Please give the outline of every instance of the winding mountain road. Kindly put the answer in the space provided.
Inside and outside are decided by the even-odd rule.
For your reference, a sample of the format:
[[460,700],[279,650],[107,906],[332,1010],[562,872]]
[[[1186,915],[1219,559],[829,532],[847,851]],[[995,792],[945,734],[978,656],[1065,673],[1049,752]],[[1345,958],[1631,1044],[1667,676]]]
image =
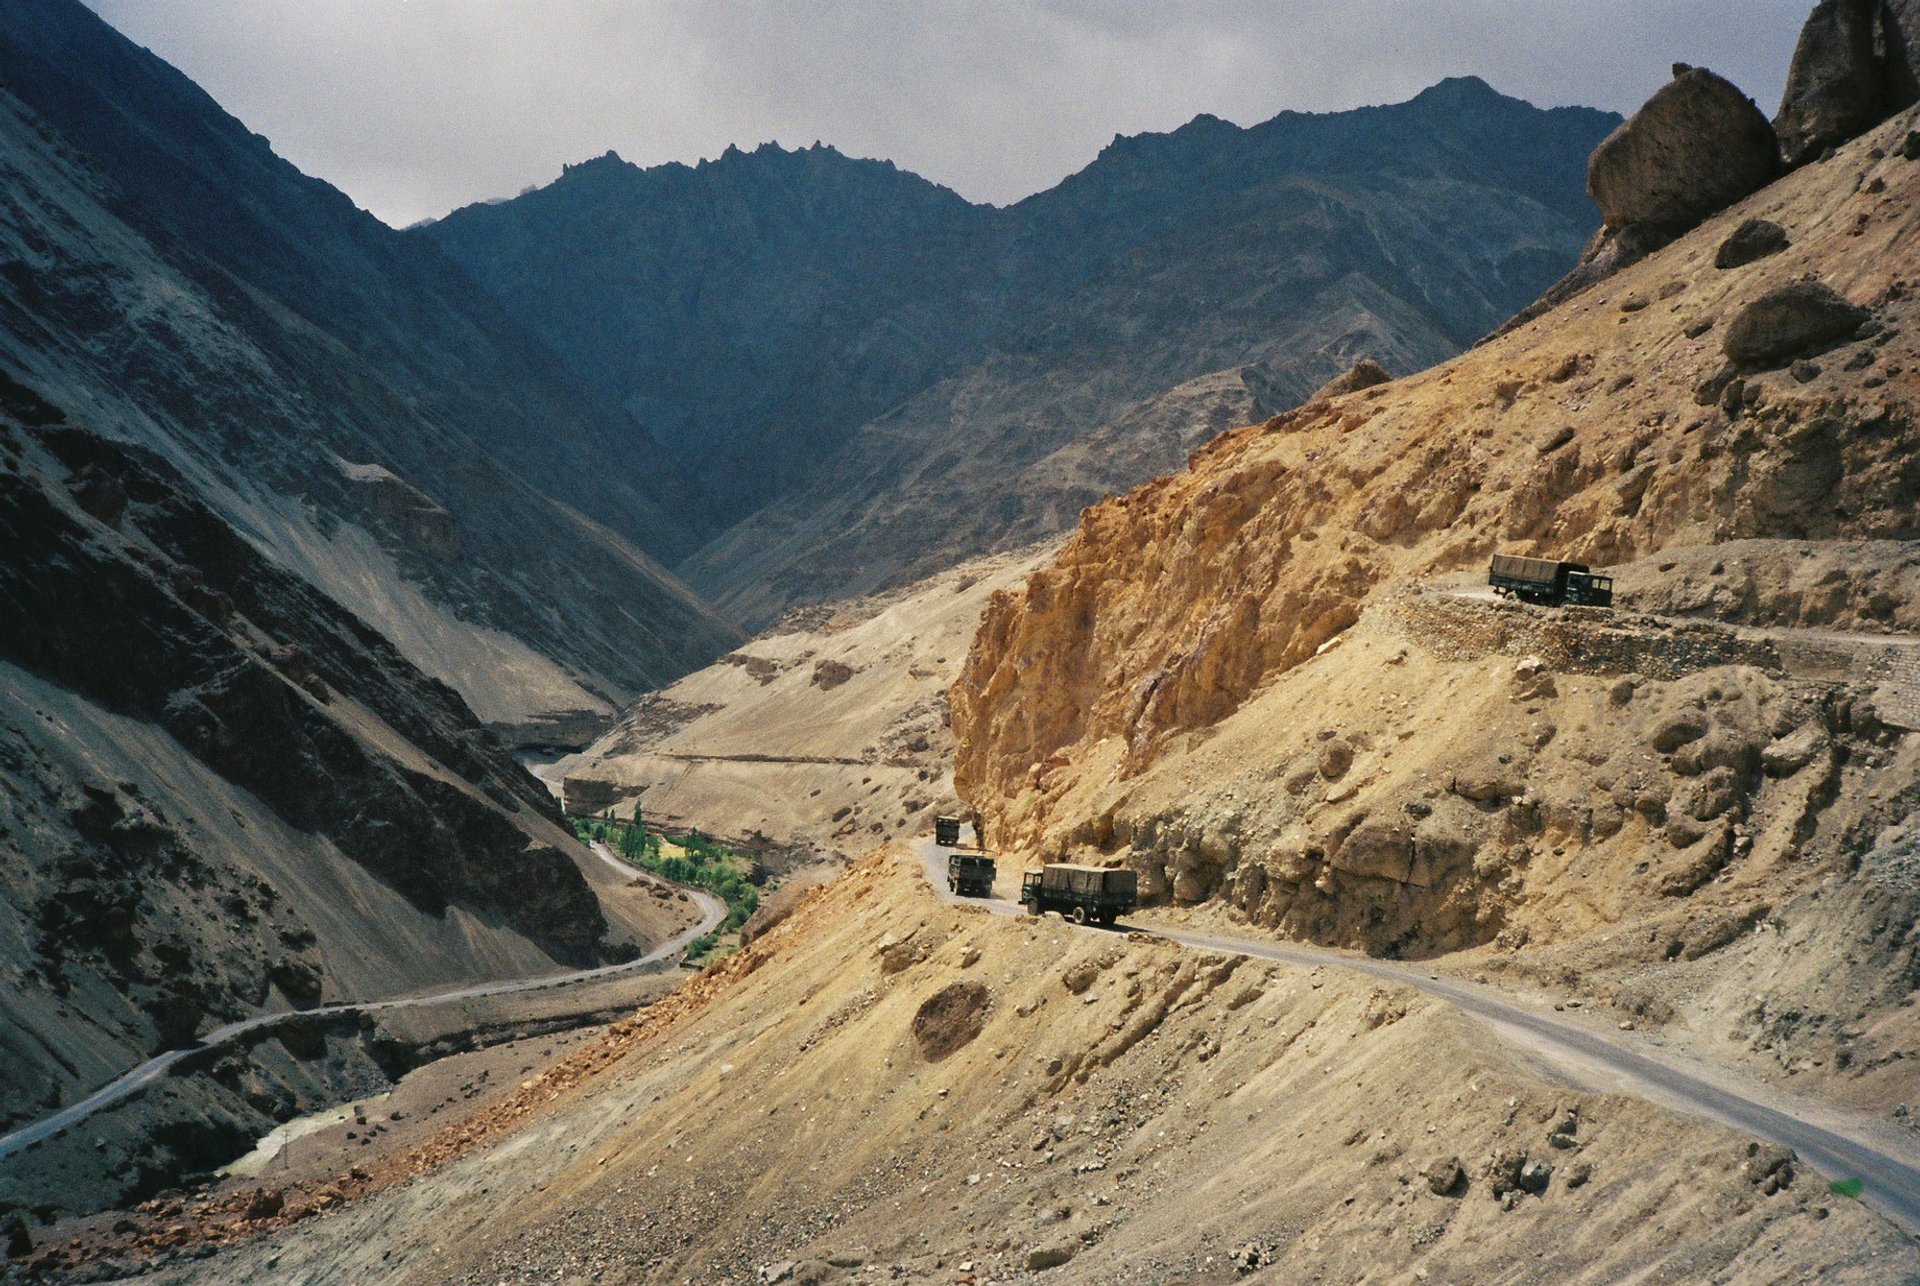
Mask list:
[[[672,957],[697,938],[719,926],[727,914],[726,904],[701,889],[684,889],[702,910],[701,922],[634,960],[612,965],[467,986],[372,1001],[329,1004],[318,1009],[265,1014],[228,1024],[205,1035],[194,1045],[165,1052],[138,1066],[85,1098],[41,1120],[0,1137],[0,1161],[50,1137],[130,1095],[168,1073],[180,1061],[203,1050],[232,1042],[239,1037],[313,1015],[376,1013],[567,986],[634,972]],[[595,844],[596,855],[629,878],[636,872],[603,845]]]
[[[1488,987],[1438,975],[1419,965],[1371,958],[1289,942],[1259,941],[1122,923],[1118,929],[1145,932],[1192,949],[1235,954],[1298,966],[1343,969],[1413,989],[1446,1002],[1483,1024],[1536,1061],[1548,1065],[1575,1089],[1638,1096],[1680,1113],[1712,1121],[1793,1148],[1803,1160],[1832,1179],[1859,1179],[1863,1184],[1862,1200],[1920,1238],[1920,1146],[1901,1147],[1889,1128],[1869,1118],[1820,1107],[1624,1033],[1601,1032],[1558,1011],[1531,1006]],[[923,838],[913,845],[936,897],[943,903],[980,907],[1000,915],[1024,915],[1021,905],[1001,898],[962,898],[946,888],[945,851]],[[1081,932],[1113,932],[1089,927]]]

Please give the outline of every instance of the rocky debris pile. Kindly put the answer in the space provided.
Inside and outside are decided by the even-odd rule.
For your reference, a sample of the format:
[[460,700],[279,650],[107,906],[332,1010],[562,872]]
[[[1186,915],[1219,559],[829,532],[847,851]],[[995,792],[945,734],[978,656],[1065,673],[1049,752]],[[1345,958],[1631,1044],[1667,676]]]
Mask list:
[[987,1023],[987,1011],[993,1002],[993,993],[980,983],[950,983],[931,995],[914,1014],[914,1044],[920,1045],[920,1053],[930,1063],[935,1063],[973,1042]]

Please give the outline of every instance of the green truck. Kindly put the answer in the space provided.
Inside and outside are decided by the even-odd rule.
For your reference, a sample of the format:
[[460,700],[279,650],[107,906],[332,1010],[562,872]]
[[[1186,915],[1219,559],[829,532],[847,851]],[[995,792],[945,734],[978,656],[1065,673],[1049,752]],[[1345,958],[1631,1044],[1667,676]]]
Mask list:
[[1037,915],[1052,910],[1079,924],[1094,922],[1110,927],[1121,916],[1138,908],[1137,875],[1133,870],[1069,864],[1047,864],[1039,870],[1024,872],[1019,899],[1030,914]]
[[1609,607],[1613,605],[1613,581],[1610,576],[1594,573],[1584,564],[1509,555],[1493,555],[1489,570],[1489,584],[1499,595],[1516,597],[1525,602],[1540,605],[1571,605]]
[[956,852],[948,856],[947,874],[950,891],[962,896],[990,896],[996,873],[995,861],[983,854]]

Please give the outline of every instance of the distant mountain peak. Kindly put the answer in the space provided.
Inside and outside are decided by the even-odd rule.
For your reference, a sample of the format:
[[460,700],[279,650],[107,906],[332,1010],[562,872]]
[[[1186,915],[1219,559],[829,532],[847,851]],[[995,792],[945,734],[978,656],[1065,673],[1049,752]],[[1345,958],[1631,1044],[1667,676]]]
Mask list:
[[1414,102],[1461,104],[1479,101],[1519,101],[1499,91],[1479,76],[1472,74],[1445,78],[1416,95]]

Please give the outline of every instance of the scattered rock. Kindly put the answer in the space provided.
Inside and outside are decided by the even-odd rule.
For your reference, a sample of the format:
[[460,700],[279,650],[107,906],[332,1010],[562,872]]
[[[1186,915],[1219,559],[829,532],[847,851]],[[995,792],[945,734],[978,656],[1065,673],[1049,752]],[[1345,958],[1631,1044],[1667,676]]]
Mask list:
[[1487,1181],[1490,1195],[1497,1199],[1519,1188],[1521,1175],[1527,1164],[1527,1156],[1524,1150],[1509,1148],[1499,1150],[1490,1156],[1484,1170],[1484,1176]]
[[810,682],[824,691],[831,690],[843,684],[853,677],[855,670],[845,663],[832,660],[820,660],[815,664]]
[[284,1192],[280,1188],[273,1186],[266,1186],[256,1191],[250,1199],[243,1213],[243,1218],[250,1221],[272,1218],[282,1212],[285,1202]]
[[1575,435],[1575,429],[1570,425],[1564,425],[1548,429],[1537,436],[1533,445],[1536,453],[1542,455],[1550,454],[1572,440]]
[[1664,754],[1671,753],[1681,747],[1706,735],[1711,725],[1704,711],[1691,707],[1686,707],[1667,716],[1654,725],[1649,738],[1654,750]]
[[884,940],[876,950],[882,975],[892,975],[903,971],[925,959],[928,953],[927,945],[920,940],[916,932],[899,941]]
[[1086,961],[1071,967],[1062,974],[1062,984],[1070,994],[1078,995],[1086,992],[1098,978],[1101,972],[1100,964],[1092,961]]
[[1881,0],[1820,0],[1805,23],[1793,57],[1780,111],[1773,123],[1786,165],[1794,168],[1818,157],[1827,148],[1851,140],[1883,118],[1882,70],[1875,50]]
[[1742,1166],[1742,1174],[1751,1184],[1762,1189],[1764,1195],[1771,1195],[1789,1186],[1794,1176],[1797,1154],[1791,1149],[1779,1144],[1757,1141],[1748,1142],[1746,1159]]
[[1517,1186],[1522,1190],[1533,1195],[1541,1195],[1547,1189],[1554,1168],[1543,1161],[1529,1161],[1520,1170],[1516,1179]]
[[1853,304],[1821,281],[1799,281],[1771,290],[1743,308],[1728,329],[1723,348],[1730,362],[1747,366],[1772,364],[1851,335],[1869,318],[1868,311]]
[[1062,1266],[1070,1262],[1078,1252],[1079,1245],[1076,1241],[1063,1240],[1030,1249],[1025,1262],[1027,1271],[1042,1271]]
[[1325,743],[1321,752],[1318,763],[1318,770],[1322,776],[1329,780],[1336,780],[1345,775],[1353,762],[1354,752],[1350,744],[1341,739],[1336,738]]
[[1452,1156],[1435,1161],[1422,1173],[1430,1191],[1435,1195],[1445,1197],[1457,1197],[1465,1193],[1468,1185],[1466,1173],[1458,1158]]
[[1725,270],[1747,265],[1789,248],[1790,243],[1787,234],[1779,225],[1763,219],[1754,218],[1747,220],[1723,241],[1716,252],[1715,268]]
[[1806,359],[1801,359],[1793,362],[1790,369],[1792,377],[1798,382],[1803,384],[1811,382],[1823,372],[1819,364]]
[[1588,189],[1609,229],[1644,223],[1674,235],[1688,229],[1707,216],[1752,193],[1772,179],[1778,168],[1778,146],[1770,122],[1738,88],[1713,72],[1677,65],[1674,78],[1600,144],[1588,162]]
[[1768,744],[1761,753],[1761,767],[1768,776],[1777,779],[1791,776],[1805,768],[1825,747],[1825,738],[1819,726],[1808,724]]
[[1591,1177],[1591,1165],[1585,1162],[1580,1162],[1575,1164],[1568,1170],[1565,1182],[1567,1188],[1572,1189],[1584,1186]]

